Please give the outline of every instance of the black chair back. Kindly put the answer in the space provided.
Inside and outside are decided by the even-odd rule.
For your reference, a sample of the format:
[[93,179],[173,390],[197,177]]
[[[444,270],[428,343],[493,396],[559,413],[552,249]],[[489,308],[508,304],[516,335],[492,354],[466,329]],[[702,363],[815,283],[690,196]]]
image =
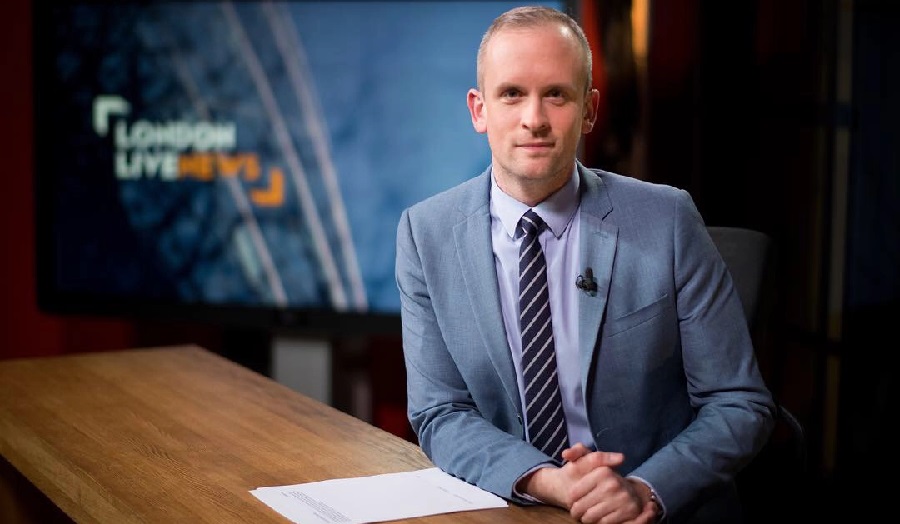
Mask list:
[[[794,508],[796,499],[791,494],[807,482],[807,446],[804,428],[796,416],[776,399],[776,427],[767,444],[753,462],[737,476],[738,486],[745,509],[745,515],[749,523],[761,522],[771,522],[773,505]],[[727,266],[739,294],[751,334],[758,352],[769,326],[772,301],[775,297],[774,270],[774,247],[772,239],[763,232],[745,228],[708,226],[708,230]],[[778,500],[785,504],[775,504]]]

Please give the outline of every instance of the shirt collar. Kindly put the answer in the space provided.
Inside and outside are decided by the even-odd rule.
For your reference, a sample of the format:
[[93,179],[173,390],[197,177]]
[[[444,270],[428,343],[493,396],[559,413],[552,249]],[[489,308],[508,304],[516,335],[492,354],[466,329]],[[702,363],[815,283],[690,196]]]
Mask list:
[[[532,209],[543,219],[555,237],[559,238],[565,231],[574,216],[579,204],[579,187],[580,181],[576,167],[573,167],[573,172],[566,184]],[[498,218],[509,236],[515,238],[516,227],[522,215],[530,208],[525,204],[504,193],[497,184],[492,172],[491,177],[491,191],[490,195],[492,214]]]

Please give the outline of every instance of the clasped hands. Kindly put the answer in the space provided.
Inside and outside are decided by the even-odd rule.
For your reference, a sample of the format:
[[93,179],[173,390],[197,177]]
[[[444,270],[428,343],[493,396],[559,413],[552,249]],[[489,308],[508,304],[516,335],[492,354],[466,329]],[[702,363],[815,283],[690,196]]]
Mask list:
[[546,467],[537,469],[519,482],[520,490],[543,502],[567,509],[572,517],[583,523],[613,523],[646,524],[656,521],[659,511],[657,504],[652,500],[649,486],[639,480],[622,476],[614,469],[623,463],[624,455],[616,452],[592,451],[580,442],[562,452],[562,457],[565,462],[562,467]]

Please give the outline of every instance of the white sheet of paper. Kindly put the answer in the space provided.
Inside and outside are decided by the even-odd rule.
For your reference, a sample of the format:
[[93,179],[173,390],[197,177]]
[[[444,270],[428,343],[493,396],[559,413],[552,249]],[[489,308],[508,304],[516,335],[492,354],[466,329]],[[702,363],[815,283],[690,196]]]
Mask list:
[[261,487],[250,491],[255,497],[292,522],[303,524],[361,524],[471,510],[509,507],[504,499],[452,476],[435,467],[411,472],[385,474],[366,477],[339,479],[276,487]]

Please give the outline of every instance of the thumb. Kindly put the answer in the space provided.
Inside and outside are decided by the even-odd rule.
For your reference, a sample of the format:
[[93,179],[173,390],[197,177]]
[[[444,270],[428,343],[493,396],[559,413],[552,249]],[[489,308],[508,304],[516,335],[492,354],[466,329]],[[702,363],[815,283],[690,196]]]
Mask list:
[[562,451],[561,455],[564,461],[570,462],[578,459],[591,453],[591,449],[582,443],[579,442],[574,445]]

